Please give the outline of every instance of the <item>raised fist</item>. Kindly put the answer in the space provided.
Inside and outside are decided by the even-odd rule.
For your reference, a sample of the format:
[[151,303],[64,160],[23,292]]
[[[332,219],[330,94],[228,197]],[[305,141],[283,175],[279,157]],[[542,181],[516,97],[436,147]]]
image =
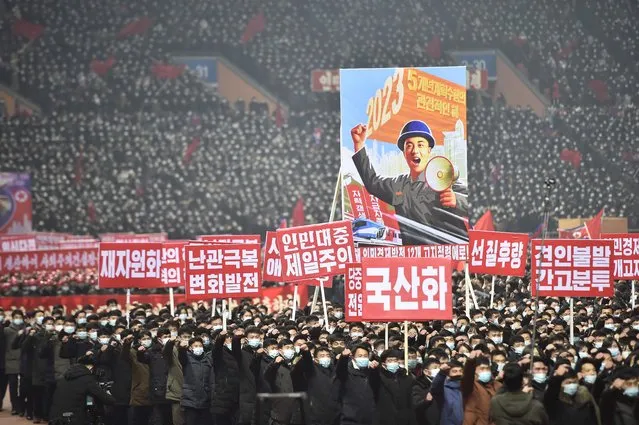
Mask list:
[[357,152],[363,148],[365,144],[366,139],[367,125],[359,124],[351,129],[351,135],[353,142],[354,147],[354,151]]

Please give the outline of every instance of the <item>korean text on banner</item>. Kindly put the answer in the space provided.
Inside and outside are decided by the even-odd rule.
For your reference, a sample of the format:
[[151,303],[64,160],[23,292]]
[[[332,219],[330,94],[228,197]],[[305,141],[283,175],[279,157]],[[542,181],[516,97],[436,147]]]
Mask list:
[[166,286],[161,282],[161,267],[162,243],[118,243],[100,243],[99,254],[98,282],[100,288],[157,288]]
[[37,247],[35,234],[24,234],[20,235],[0,235],[0,252],[10,252],[31,251],[35,251]]
[[278,282],[282,282],[282,263],[279,249],[277,245],[276,232],[266,232],[266,238],[264,248],[264,256],[263,279],[265,281]]
[[0,234],[22,234],[32,232],[32,205],[31,182],[30,175],[25,173],[0,173],[0,186],[3,196],[0,196]]
[[467,72],[465,67],[345,69],[340,71],[340,91],[342,123],[341,138],[342,207],[344,219],[352,220],[355,241],[368,244],[422,245],[467,243],[468,191],[466,124],[466,84]]
[[532,243],[532,250],[534,257],[530,273],[533,278],[532,295],[536,295],[536,282],[539,276],[539,295],[557,297],[612,297],[614,293],[612,256],[613,242],[606,240],[570,240],[566,239],[544,240],[543,257],[541,251],[541,240],[534,239]]
[[219,244],[261,244],[261,235],[201,235],[197,236],[197,240],[207,242]]
[[521,276],[525,276],[526,256],[529,234],[483,231],[479,231],[469,230],[470,246],[470,252],[469,271],[475,273],[482,273],[500,275]]
[[614,271],[613,275],[614,279],[635,279],[639,278],[639,234],[601,234],[601,239],[612,240],[614,244],[613,251],[613,255]]
[[208,244],[206,245],[189,245],[185,246],[186,268],[186,290],[187,298],[192,299],[231,298],[255,297],[259,296],[261,285],[260,260],[260,244]]
[[326,276],[331,276],[344,273],[347,263],[354,262],[354,247],[351,223],[346,221],[335,222],[281,229],[276,232],[278,246],[282,260],[282,276],[285,281],[295,281]]
[[400,258],[445,258],[453,260],[455,262],[462,261],[466,261],[468,257],[468,244],[448,245],[414,246],[361,246],[356,249],[356,260],[359,261],[363,258],[397,257]]
[[361,264],[352,263],[347,265],[345,274],[344,291],[345,296],[344,301],[345,322],[357,322],[362,320],[362,268]]
[[16,272],[57,271],[63,271],[74,270],[80,268],[94,268],[98,266],[98,252],[96,248],[91,249],[84,248],[80,249],[67,249],[45,250],[29,251],[16,253],[6,252],[0,253],[0,274]]
[[184,251],[187,242],[166,242],[162,244],[161,266],[160,267],[161,281],[165,287],[180,287],[184,285],[184,274],[185,270]]
[[396,258],[363,258],[362,263],[362,320],[378,321],[423,320],[452,320],[452,304],[451,261],[447,259],[428,258],[420,259]]

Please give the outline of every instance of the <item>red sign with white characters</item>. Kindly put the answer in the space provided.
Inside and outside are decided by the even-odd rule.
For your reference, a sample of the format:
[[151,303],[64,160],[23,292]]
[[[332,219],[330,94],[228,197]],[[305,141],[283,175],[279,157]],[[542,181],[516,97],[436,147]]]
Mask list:
[[99,253],[100,260],[98,273],[100,288],[157,288],[166,286],[161,282],[161,264],[162,242],[146,243],[121,243],[101,242]]
[[68,249],[46,250],[29,251],[12,253],[10,252],[4,252],[0,253],[0,274],[4,274],[16,272],[55,271],[63,271],[72,270],[80,268],[93,268],[97,267],[98,249],[80,248],[78,249]]
[[614,244],[612,258],[613,256],[614,270],[613,275],[614,279],[635,279],[639,278],[639,234],[601,234],[601,239],[612,240]]
[[182,241],[178,242],[166,242],[162,244],[162,248],[160,272],[160,276],[163,286],[168,287],[180,287],[184,285],[185,262],[184,259],[184,250],[187,243]]
[[344,292],[345,290],[344,307],[344,316],[346,322],[357,322],[362,320],[362,268],[361,264],[352,263],[347,265],[345,275]]
[[261,235],[201,235],[197,236],[197,240],[207,242],[219,244],[225,243],[228,244],[261,244]]
[[481,231],[469,230],[470,259],[469,264],[469,271],[475,273],[482,273],[498,275],[521,276],[525,276],[526,256],[527,248],[529,237],[527,234],[486,231]]

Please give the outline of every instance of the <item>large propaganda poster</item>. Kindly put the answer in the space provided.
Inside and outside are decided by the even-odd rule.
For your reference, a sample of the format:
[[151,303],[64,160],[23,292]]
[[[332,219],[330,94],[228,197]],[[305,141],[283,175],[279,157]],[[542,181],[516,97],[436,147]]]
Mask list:
[[466,67],[435,67],[422,68],[345,69],[340,71],[342,204],[343,217],[352,221],[354,240],[362,244],[405,245],[458,244],[468,243],[467,221],[468,217],[466,114]]
[[0,234],[17,234],[28,233],[32,231],[32,209],[31,182],[29,174],[23,173],[0,173]]

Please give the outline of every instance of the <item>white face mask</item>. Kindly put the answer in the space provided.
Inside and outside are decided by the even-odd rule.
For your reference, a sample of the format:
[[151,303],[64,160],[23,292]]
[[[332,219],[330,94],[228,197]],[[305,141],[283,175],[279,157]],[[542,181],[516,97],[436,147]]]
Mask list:
[[55,325],[55,327],[54,327],[56,332],[59,332],[63,331],[64,327],[64,325]]
[[435,378],[440,371],[440,369],[438,368],[434,369],[430,369],[430,376],[433,378]]

